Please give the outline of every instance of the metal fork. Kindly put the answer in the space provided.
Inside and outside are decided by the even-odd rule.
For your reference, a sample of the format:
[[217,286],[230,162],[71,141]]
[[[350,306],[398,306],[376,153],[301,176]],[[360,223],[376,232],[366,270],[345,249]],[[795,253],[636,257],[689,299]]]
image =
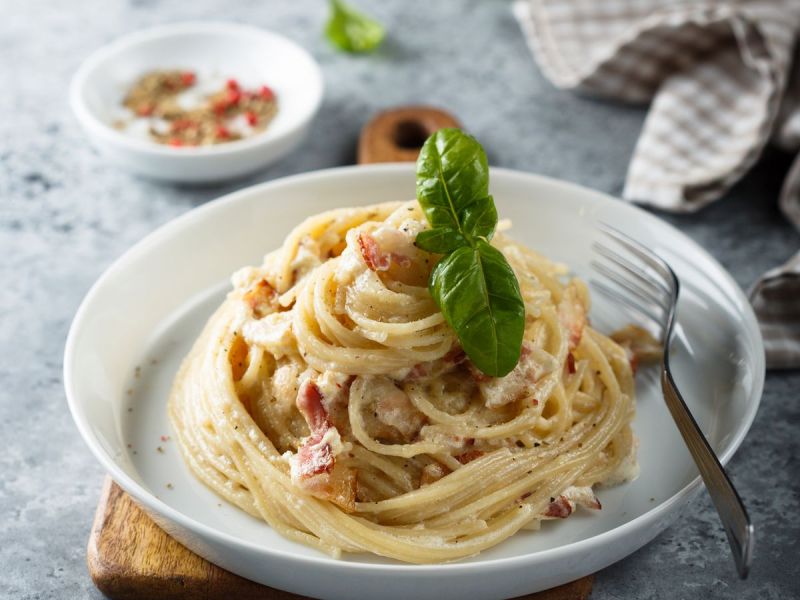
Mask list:
[[739,576],[743,579],[747,577],[751,563],[753,547],[753,527],[740,497],[684,401],[671,374],[669,358],[670,342],[673,332],[679,289],[678,278],[666,262],[640,243],[607,224],[599,224],[603,242],[596,241],[591,245],[598,258],[591,263],[593,269],[603,280],[592,279],[591,283],[598,291],[638,312],[657,326],[663,343],[663,353],[660,376],[663,395],[667,406],[698,468],[724,528],[736,565]]

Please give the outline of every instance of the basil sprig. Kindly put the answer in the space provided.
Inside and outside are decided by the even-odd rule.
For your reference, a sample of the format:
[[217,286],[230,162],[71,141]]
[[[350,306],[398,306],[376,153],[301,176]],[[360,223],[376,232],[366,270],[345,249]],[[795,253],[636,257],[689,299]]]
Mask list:
[[331,0],[331,15],[325,30],[326,35],[330,42],[343,51],[353,53],[361,53],[370,52],[376,49],[384,39],[385,33],[384,27],[378,22],[339,0]]
[[519,361],[525,321],[525,310],[516,276],[502,253],[489,244],[494,232],[498,218],[493,199],[488,190],[489,170],[485,152],[477,140],[457,129],[442,129],[430,136],[422,147],[416,166],[416,188],[418,201],[431,228],[418,233],[415,245],[426,251],[444,255],[434,268],[430,276],[429,290],[447,322],[457,334],[464,350],[474,364],[487,375],[499,377],[508,374]]

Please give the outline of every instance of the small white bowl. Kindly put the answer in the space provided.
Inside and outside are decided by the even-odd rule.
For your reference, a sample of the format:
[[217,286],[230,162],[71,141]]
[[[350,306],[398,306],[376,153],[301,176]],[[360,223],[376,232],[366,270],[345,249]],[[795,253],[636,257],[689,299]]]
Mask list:
[[[218,181],[244,175],[265,166],[289,153],[302,142],[321,103],[323,92],[323,81],[319,65],[304,49],[280,35],[251,26],[228,23],[195,22],[163,26],[127,35],[91,55],[79,68],[71,81],[70,102],[72,109],[91,141],[113,162],[135,173],[162,180],[194,183]],[[265,84],[274,90],[278,101],[278,113],[265,131],[245,139],[213,146],[176,148],[137,138],[116,129],[112,125],[127,90],[139,76],[150,70],[181,69],[237,79],[246,88],[256,88]]]

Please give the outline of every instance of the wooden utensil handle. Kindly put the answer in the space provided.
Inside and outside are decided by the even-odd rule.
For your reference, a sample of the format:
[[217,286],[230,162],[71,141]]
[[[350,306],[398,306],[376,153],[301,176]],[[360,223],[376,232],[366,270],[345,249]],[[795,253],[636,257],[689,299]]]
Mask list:
[[390,162],[410,162],[416,160],[422,145],[429,135],[440,129],[450,127],[462,127],[457,119],[447,111],[427,106],[409,106],[382,111],[374,117],[363,127],[359,140],[357,158],[359,164]]

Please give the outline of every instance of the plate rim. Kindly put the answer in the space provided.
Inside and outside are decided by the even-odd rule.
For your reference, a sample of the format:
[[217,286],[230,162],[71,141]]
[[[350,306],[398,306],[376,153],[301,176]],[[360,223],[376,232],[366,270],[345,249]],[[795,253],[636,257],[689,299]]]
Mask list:
[[[699,474],[670,497],[633,519],[604,532],[557,547],[508,557],[488,559],[477,562],[455,562],[417,565],[398,562],[375,563],[335,559],[321,553],[317,556],[298,555],[286,550],[264,547],[215,528],[188,516],[159,499],[125,472],[100,445],[91,431],[88,417],[78,401],[72,374],[75,367],[77,339],[94,299],[114,272],[134,261],[152,245],[214,212],[270,188],[332,177],[346,177],[356,173],[375,176],[413,171],[413,163],[381,163],[370,165],[351,165],[317,170],[282,177],[236,190],[191,209],[159,226],[120,255],[107,267],[87,292],[74,317],[66,339],[63,363],[63,380],[70,413],[83,439],[94,456],[117,483],[139,503],[163,518],[199,535],[209,537],[217,543],[239,548],[263,556],[300,562],[304,564],[352,571],[387,572],[403,575],[436,571],[451,573],[480,568],[512,568],[523,564],[534,565],[541,560],[554,559],[573,554],[577,549],[588,551],[652,526],[659,520],[670,515],[672,506],[682,503],[699,490],[702,482]],[[491,167],[491,175],[565,188],[570,192],[594,196],[599,202],[613,202],[615,207],[666,228],[713,264],[722,278],[743,302],[744,310],[742,322],[754,335],[754,377],[746,411],[737,431],[718,458],[725,465],[742,444],[753,423],[762,399],[765,374],[765,364],[763,340],[753,311],[743,291],[726,269],[700,245],[671,224],[639,207],[600,191],[560,179],[509,168]]]

